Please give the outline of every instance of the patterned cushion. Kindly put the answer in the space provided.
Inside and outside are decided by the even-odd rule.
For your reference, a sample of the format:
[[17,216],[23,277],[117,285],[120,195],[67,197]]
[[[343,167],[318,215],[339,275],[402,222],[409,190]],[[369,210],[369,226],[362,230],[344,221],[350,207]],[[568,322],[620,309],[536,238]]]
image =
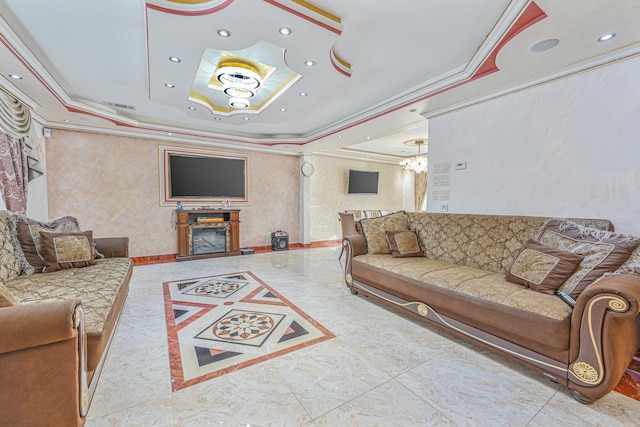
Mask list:
[[79,233],[55,233],[40,231],[42,239],[42,253],[45,265],[44,272],[50,272],[68,268],[76,268],[85,267],[95,264],[93,249],[92,235],[92,231],[87,231]]
[[438,261],[422,258],[393,258],[387,255],[358,255],[353,261],[377,267],[418,281],[424,281],[428,283],[451,291],[478,298],[483,300],[537,314],[557,320],[565,320],[571,313],[571,308],[558,297],[539,293],[508,281],[501,275],[478,269],[458,266],[444,261]]
[[565,282],[560,289],[576,299],[584,289],[607,272],[613,272],[629,259],[631,255],[640,245],[640,237],[600,230],[582,226],[570,221],[562,219],[550,219],[540,231],[538,241],[542,244],[567,251],[581,254],[585,257],[577,269]]
[[57,301],[71,299],[80,299],[85,309],[85,321],[88,334],[101,334],[106,320],[113,307],[114,302],[129,271],[132,261],[128,258],[108,258],[101,260],[97,260],[96,264],[83,268],[66,269],[44,274],[38,274],[19,277],[6,284],[7,288],[24,304],[38,303],[46,301]]
[[415,230],[410,230],[388,231],[385,231],[386,237],[392,256],[396,258],[409,257],[422,257],[424,254],[419,245]]
[[621,266],[617,269],[615,273],[621,274],[630,273],[636,274],[640,274],[640,245],[631,255],[627,261]]
[[12,224],[9,219],[9,213],[6,211],[0,211],[0,283],[6,282],[20,275],[21,271],[21,266],[18,258],[16,254],[16,249],[11,239],[12,231]]
[[14,214],[14,220],[17,226],[18,239],[23,252],[30,265],[33,266],[35,273],[43,272],[45,265],[42,253],[42,239],[39,231],[58,232],[81,232],[77,221],[74,217],[67,216],[46,222],[37,221],[37,220]]
[[549,294],[554,294],[557,289],[561,286],[566,279],[570,277],[584,258],[583,255],[573,253],[541,245],[533,240],[529,240],[521,252],[517,256],[506,277],[507,280],[527,286],[536,291]]
[[[505,275],[527,240],[535,237],[548,218],[541,217],[430,213],[418,212],[408,212],[409,228],[416,229],[421,246],[427,258],[449,262],[460,265],[486,270]],[[610,221],[606,220],[578,219],[574,221],[586,226],[607,230],[612,227]]]
[[0,308],[5,307],[16,305],[20,304],[20,303],[16,297],[1,283],[0,284]]
[[362,231],[367,243],[367,249],[369,254],[390,254],[389,245],[386,238],[385,231],[390,230],[409,230],[407,213],[403,212],[396,213],[381,217],[368,219],[361,219],[360,223]]

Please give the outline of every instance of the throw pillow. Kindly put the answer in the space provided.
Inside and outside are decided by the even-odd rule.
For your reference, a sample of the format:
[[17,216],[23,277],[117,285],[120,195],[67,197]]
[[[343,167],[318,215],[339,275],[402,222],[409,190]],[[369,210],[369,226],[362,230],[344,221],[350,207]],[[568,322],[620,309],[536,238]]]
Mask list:
[[0,308],[12,306],[20,304],[19,300],[3,285],[5,284],[0,283]]
[[39,231],[54,232],[81,232],[80,228],[76,219],[72,217],[67,216],[46,222],[39,221],[19,215],[14,215],[17,226],[18,241],[29,264],[34,267],[34,272],[38,273],[43,271],[45,266],[44,260],[42,254],[42,238]]
[[16,254],[16,249],[11,238],[12,227],[11,223],[8,219],[8,211],[0,211],[0,283],[9,281],[19,276],[21,272],[21,267],[20,262]]
[[394,258],[413,257],[425,256],[419,244],[415,230],[400,230],[398,231],[385,231],[386,238],[392,255]]
[[509,269],[506,279],[509,281],[527,286],[536,291],[548,294],[554,294],[560,287],[566,279],[570,277],[584,258],[582,255],[542,245],[532,240],[528,240],[525,244],[523,249],[517,256],[514,262]]
[[552,219],[547,221],[542,228],[537,241],[544,245],[584,255],[584,259],[574,273],[565,282],[559,289],[568,294],[576,300],[581,292],[588,286],[604,274],[608,272],[613,272],[629,259],[634,250],[640,246],[640,237],[585,227],[564,219]]
[[627,273],[640,274],[640,245],[631,255],[628,260],[619,267],[615,272],[621,274]]
[[43,252],[45,267],[44,271],[49,272],[63,269],[85,267],[96,263],[93,252],[92,231],[65,233],[56,233],[41,231]]
[[386,230],[409,230],[408,215],[403,211],[380,217],[360,220],[361,229],[366,241],[368,254],[389,254],[390,252],[385,233]]

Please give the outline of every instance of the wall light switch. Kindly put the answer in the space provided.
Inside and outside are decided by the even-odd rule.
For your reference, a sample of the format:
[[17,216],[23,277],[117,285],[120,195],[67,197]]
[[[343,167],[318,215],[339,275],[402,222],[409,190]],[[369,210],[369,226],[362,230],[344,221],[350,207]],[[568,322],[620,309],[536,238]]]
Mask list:
[[450,172],[451,168],[451,163],[449,162],[445,162],[441,163],[441,169],[440,169],[442,173],[446,173]]
[[440,207],[441,212],[448,212],[448,204],[441,204],[441,209]]

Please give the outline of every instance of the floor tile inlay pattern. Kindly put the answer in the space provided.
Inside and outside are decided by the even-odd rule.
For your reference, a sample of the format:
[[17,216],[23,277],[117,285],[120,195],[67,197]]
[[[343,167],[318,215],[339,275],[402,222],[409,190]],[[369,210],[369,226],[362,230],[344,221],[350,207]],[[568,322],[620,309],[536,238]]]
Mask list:
[[299,309],[249,271],[243,272],[167,282],[163,283],[172,383],[172,389],[176,391],[212,378],[333,338],[333,334]]

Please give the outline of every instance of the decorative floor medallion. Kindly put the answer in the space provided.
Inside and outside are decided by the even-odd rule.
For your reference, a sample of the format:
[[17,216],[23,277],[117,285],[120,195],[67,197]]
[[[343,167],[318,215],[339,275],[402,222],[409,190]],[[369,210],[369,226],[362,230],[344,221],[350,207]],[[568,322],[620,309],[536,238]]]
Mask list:
[[172,383],[172,390],[176,391],[201,382],[335,337],[332,333],[303,312],[249,271],[236,273],[168,282],[163,283]]

